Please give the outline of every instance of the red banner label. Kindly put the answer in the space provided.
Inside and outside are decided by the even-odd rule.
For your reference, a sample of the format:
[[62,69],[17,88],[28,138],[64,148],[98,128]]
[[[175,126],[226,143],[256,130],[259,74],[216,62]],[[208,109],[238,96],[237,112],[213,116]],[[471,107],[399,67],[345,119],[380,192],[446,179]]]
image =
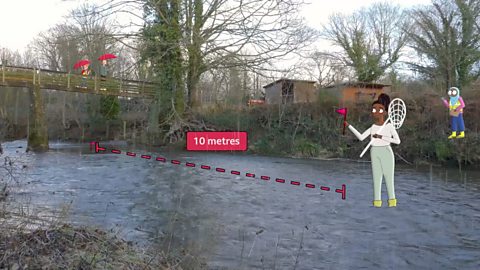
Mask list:
[[248,147],[248,137],[247,132],[243,132],[237,131],[239,132],[187,132],[186,147],[188,151],[246,151]]

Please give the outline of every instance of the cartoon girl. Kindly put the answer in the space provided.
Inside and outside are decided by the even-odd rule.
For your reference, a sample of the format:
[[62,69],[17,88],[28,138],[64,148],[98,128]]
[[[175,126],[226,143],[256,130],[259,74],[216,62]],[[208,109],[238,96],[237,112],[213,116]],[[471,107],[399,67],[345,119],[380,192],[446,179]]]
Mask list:
[[[443,102],[446,107],[449,108],[449,112],[451,117],[451,122],[452,134],[447,139],[460,138],[465,138],[465,127],[463,117],[463,109],[465,108],[465,104],[460,94],[460,90],[456,87],[451,87],[447,92],[449,97],[449,101],[442,97]],[[458,130],[460,133],[457,137],[457,132]]]
[[89,64],[87,64],[83,66],[81,73],[82,77],[81,86],[83,88],[87,88],[87,79],[90,74]]
[[390,97],[385,94],[381,94],[378,98],[372,105],[372,116],[374,120],[374,124],[362,134],[361,134],[352,126],[345,121],[345,125],[351,130],[360,141],[362,141],[371,135],[372,145],[370,150],[371,158],[373,180],[374,196],[373,204],[376,208],[382,206],[381,194],[382,178],[385,178],[386,186],[389,200],[388,201],[389,207],[396,207],[397,200],[396,199],[394,189],[394,180],[395,158],[390,143],[400,144],[400,139],[393,124],[387,123],[379,135],[378,132],[384,123],[390,101]]

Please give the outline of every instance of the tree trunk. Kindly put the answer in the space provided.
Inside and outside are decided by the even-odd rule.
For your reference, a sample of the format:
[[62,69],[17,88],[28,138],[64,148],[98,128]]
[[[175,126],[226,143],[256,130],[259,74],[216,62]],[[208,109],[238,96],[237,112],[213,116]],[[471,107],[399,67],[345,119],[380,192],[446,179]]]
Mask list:
[[187,79],[188,101],[188,106],[192,109],[196,108],[200,105],[201,101],[198,91],[198,85],[202,71],[202,66],[201,43],[201,34],[203,23],[203,2],[200,0],[194,0],[193,9],[194,17],[189,19],[193,19],[193,23],[190,20],[189,25],[193,25],[191,33],[191,39],[192,41],[187,48],[189,57],[188,62]]
[[148,133],[150,134],[154,134],[159,132],[159,120],[160,102],[160,98],[156,97],[154,101],[151,103],[149,112],[148,127]]
[[109,130],[110,122],[108,119],[106,122],[106,140],[109,140]]
[[14,120],[15,126],[18,126],[18,110],[19,104],[18,106],[19,100],[20,89],[17,89],[16,92],[15,107],[15,111]]
[[199,77],[196,73],[195,68],[190,66],[188,72],[187,82],[188,96],[188,105],[191,109],[195,109],[196,108],[201,104],[200,100],[201,100],[198,93],[198,87]]

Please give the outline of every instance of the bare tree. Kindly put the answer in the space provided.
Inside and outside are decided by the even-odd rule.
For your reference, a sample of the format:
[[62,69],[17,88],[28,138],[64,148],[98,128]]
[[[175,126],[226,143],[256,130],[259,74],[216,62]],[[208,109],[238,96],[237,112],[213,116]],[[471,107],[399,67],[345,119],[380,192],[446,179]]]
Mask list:
[[323,36],[329,40],[335,45],[342,49],[338,56],[346,66],[350,67],[354,70],[359,81],[369,82],[377,80],[384,74],[386,70],[396,63],[401,55],[401,51],[407,43],[406,34],[405,30],[408,29],[408,24],[403,13],[399,7],[388,4],[388,2],[374,4],[367,9],[362,9],[350,15],[336,13],[329,18],[329,23],[324,27]]
[[[208,1],[192,0],[182,0],[180,6],[182,15],[181,20],[182,39],[181,44],[183,54],[188,105],[195,107],[199,98],[197,87],[201,76],[206,71],[217,68],[227,68],[239,66],[245,66],[249,69],[258,71],[269,64],[273,65],[275,61],[308,45],[315,39],[315,33],[307,27],[299,14],[300,9],[304,3],[300,0],[265,1],[261,0],[212,0]],[[148,0],[112,0],[99,8],[107,15],[120,12],[124,13],[126,9],[121,7],[130,7],[128,13],[137,19],[141,17],[140,10],[147,4],[151,5],[154,1]],[[153,10],[158,18],[163,19],[169,18],[163,9],[158,8]],[[136,33],[125,33],[130,37],[135,37]]]
[[[118,54],[119,48],[117,40],[114,38],[116,30],[111,26],[108,19],[96,12],[97,6],[83,5],[77,9],[73,10],[69,19],[64,23],[59,24],[53,27],[49,30],[39,35],[34,41],[32,45],[33,50],[38,56],[41,66],[46,67],[50,69],[64,71],[71,71],[75,62],[83,58],[94,60],[99,56],[107,52]],[[92,61],[94,68],[98,66],[97,61]]]
[[335,56],[327,52],[317,51],[308,55],[308,57],[302,58],[293,66],[286,70],[285,69],[284,77],[293,78],[307,78],[311,80],[315,80],[320,87],[331,85],[338,81],[341,81],[348,78],[343,63]]
[[254,69],[266,63],[271,63],[304,46],[308,45],[314,36],[312,31],[306,26],[298,15],[302,3],[293,0],[281,1],[273,1],[251,0],[247,1],[233,0],[216,0],[209,2],[197,1],[184,1],[188,10],[194,10],[186,13],[194,16],[186,16],[186,44],[193,61],[189,60],[187,75],[187,81],[190,98],[190,105],[195,106],[196,82],[201,74],[210,68],[228,68],[238,66],[242,66]]
[[17,51],[13,51],[7,48],[3,48],[1,52],[1,60],[2,64],[13,66],[21,66],[23,62],[23,59],[21,54]]
[[418,61],[409,64],[412,68],[428,78],[442,81],[444,89],[451,86],[464,87],[479,77],[480,71],[478,64],[480,60],[480,30],[479,26],[480,18],[480,2],[472,0],[435,0],[432,5],[413,11],[410,18],[414,21],[414,28],[409,33],[411,40],[410,46],[415,50],[419,57]]

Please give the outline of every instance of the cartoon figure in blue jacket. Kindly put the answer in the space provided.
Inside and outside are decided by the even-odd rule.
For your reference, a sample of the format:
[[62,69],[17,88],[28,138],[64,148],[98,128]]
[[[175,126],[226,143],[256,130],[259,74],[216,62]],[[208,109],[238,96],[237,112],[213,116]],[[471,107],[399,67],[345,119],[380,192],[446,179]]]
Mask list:
[[[447,139],[461,138],[465,138],[465,127],[463,117],[463,109],[465,108],[465,104],[460,94],[460,90],[456,87],[451,87],[447,92],[449,98],[449,102],[444,98],[442,98],[444,105],[449,109],[449,113],[451,117],[451,124],[452,134]],[[457,135],[457,132],[461,133]]]

